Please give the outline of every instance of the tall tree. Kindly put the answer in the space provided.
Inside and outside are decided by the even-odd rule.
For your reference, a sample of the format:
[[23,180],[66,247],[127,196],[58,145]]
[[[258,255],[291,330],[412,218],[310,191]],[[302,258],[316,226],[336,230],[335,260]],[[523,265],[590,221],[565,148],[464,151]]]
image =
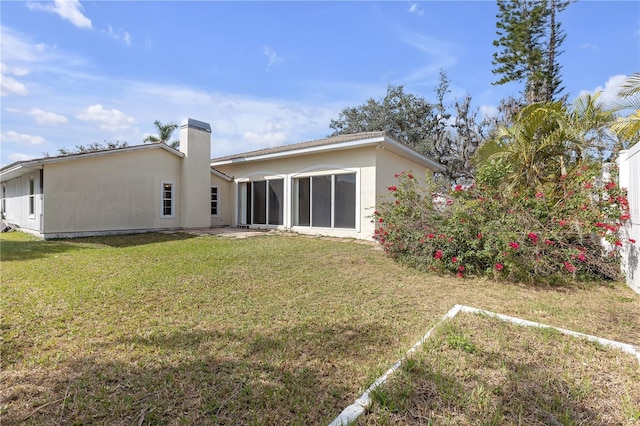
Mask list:
[[[449,90],[449,81],[445,73],[441,71],[439,82],[435,89],[437,103],[431,103],[422,98],[404,92],[403,86],[388,86],[386,97],[380,100],[370,99],[363,105],[344,109],[337,119],[331,121],[330,127],[335,130],[331,136],[368,131],[384,131],[402,143],[446,167],[446,171],[441,174],[444,179],[443,184],[469,182],[473,176],[473,164],[471,160],[472,155],[485,138],[483,127],[477,123],[477,110],[471,110],[471,97],[467,96],[464,100],[455,102],[452,109],[444,100]],[[457,114],[453,119],[450,110]]]
[[171,122],[166,124],[162,124],[159,120],[155,120],[154,123],[158,131],[158,135],[149,135],[144,139],[144,143],[164,143],[176,149],[179,147],[179,140],[174,140],[170,142],[169,141],[173,132],[178,128],[178,124]]
[[431,141],[438,125],[438,119],[435,106],[424,99],[405,92],[403,86],[397,86],[389,85],[385,97],[380,100],[371,98],[362,105],[343,109],[340,113],[338,118],[331,120],[330,127],[335,130],[330,136],[370,131],[384,131],[402,143],[417,151],[427,155],[431,154]]
[[493,64],[495,68],[491,71],[501,77],[494,84],[499,85],[514,82],[525,82],[524,97],[526,103],[552,101],[562,92],[560,72],[561,67],[557,60],[561,52],[560,47],[565,38],[557,15],[570,4],[572,0],[497,0],[499,12],[497,16],[498,20],[496,24],[498,37],[493,43],[497,50],[494,54]]

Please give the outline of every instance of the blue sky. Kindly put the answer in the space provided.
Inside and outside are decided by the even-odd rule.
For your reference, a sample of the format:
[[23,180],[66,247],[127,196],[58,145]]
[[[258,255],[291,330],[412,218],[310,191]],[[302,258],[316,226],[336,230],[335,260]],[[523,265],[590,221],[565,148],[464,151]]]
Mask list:
[[[440,68],[451,79],[452,98],[471,94],[474,106],[486,114],[494,110],[501,98],[520,93],[521,85],[492,86],[496,78],[491,72],[497,7],[494,1],[389,1],[315,2],[121,1],[4,1],[0,2],[1,116],[1,165],[41,156],[45,152],[55,155],[58,148],[107,141],[126,141],[131,145],[140,144],[146,135],[154,132],[153,120],[180,122],[185,116],[212,123],[212,157],[325,137],[332,132],[328,124],[343,109],[383,96],[389,84],[404,85],[406,91],[433,101]],[[583,0],[573,4],[560,15],[566,35],[560,60],[565,91],[571,100],[581,93],[603,90],[605,99],[613,96],[625,76],[640,70],[640,1],[589,1]]]

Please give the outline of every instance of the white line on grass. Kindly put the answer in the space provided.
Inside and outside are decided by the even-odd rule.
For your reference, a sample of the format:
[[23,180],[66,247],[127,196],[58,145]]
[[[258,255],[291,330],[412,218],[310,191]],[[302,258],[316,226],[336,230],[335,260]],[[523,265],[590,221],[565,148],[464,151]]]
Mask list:
[[632,345],[602,338],[540,323],[530,321],[463,305],[454,305],[425,335],[425,336],[416,343],[408,350],[403,358],[399,360],[381,376],[375,381],[369,387],[354,403],[344,409],[328,426],[342,426],[347,425],[353,422],[371,406],[371,392],[382,384],[399,369],[402,363],[408,356],[412,354],[419,348],[429,339],[436,328],[437,328],[445,321],[453,318],[461,312],[467,313],[482,314],[507,322],[510,322],[521,326],[543,328],[556,330],[564,334],[598,343],[604,346],[614,348],[635,356],[640,364],[640,349]]

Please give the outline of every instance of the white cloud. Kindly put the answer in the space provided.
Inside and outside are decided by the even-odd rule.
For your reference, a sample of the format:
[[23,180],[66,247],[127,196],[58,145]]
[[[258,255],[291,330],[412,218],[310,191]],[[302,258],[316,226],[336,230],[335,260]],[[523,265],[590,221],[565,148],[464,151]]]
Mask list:
[[583,50],[587,49],[590,50],[598,50],[598,46],[588,42],[587,42],[580,44],[579,48]]
[[51,125],[64,124],[68,122],[68,119],[63,115],[52,112],[45,111],[41,109],[37,108],[33,108],[29,110],[28,115],[34,117],[37,123],[43,125],[49,124]]
[[0,96],[4,97],[12,94],[19,95],[23,96],[28,94],[28,90],[26,86],[13,78],[3,74],[0,74]]
[[117,31],[113,29],[111,25],[108,25],[107,30],[101,30],[105,33],[111,38],[119,41],[123,41],[127,46],[131,46],[131,41],[132,39],[130,34],[126,31],[121,28],[117,30]]
[[499,112],[499,108],[493,105],[482,105],[479,107],[479,111],[482,117],[494,117],[498,116]]
[[432,78],[437,75],[441,69],[445,69],[456,64],[458,60],[451,52],[454,50],[451,44],[427,35],[412,33],[405,37],[403,41],[427,56],[425,60],[428,65],[413,70],[401,79],[402,82],[418,82],[427,78]]
[[35,118],[36,123],[42,125],[53,125],[64,124],[68,122],[67,117],[56,113],[47,111],[37,108],[32,108],[28,111],[12,107],[8,107],[4,110],[12,113],[16,113],[30,116]]
[[611,107],[618,100],[618,93],[621,87],[625,81],[628,77],[625,75],[616,75],[610,77],[604,85],[604,87],[599,86],[592,91],[583,90],[580,92],[580,96],[587,94],[593,94],[597,92],[600,92],[599,100],[606,106]]
[[77,27],[82,28],[91,29],[92,25],[91,20],[82,13],[82,6],[78,0],[54,0],[53,4],[50,3],[44,4],[36,2],[28,2],[27,5],[29,9],[42,11],[58,14],[61,18],[70,22]]
[[4,63],[0,63],[0,72],[2,72],[2,74],[9,74],[21,77],[27,75],[29,72],[29,68],[17,66],[12,67]]
[[12,153],[8,155],[8,160],[12,162],[25,161],[31,160],[37,157],[28,154],[18,153]]
[[284,62],[282,58],[278,56],[275,50],[268,46],[264,46],[263,53],[267,56],[268,60],[267,68],[271,68],[273,65]]
[[410,6],[408,10],[411,13],[415,14],[419,16],[423,16],[424,14],[424,9],[419,8],[418,4],[416,3],[410,3]]
[[106,110],[101,104],[96,104],[88,107],[82,112],[77,115],[77,118],[83,121],[90,121],[99,123],[101,129],[109,131],[115,131],[130,128],[134,123],[134,119],[125,115],[124,113],[116,109]]
[[15,143],[23,145],[38,145],[43,144],[45,141],[44,137],[18,133],[14,131],[8,131],[6,132],[0,132],[0,140],[3,142],[8,142]]

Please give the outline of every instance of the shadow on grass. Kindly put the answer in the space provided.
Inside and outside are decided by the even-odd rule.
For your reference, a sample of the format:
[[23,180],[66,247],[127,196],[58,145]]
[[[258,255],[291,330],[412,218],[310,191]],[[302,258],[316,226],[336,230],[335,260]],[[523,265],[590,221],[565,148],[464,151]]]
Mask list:
[[378,336],[391,334],[389,329],[377,330],[371,324],[360,326],[344,326],[330,327],[316,326],[287,328],[264,334],[241,331],[187,330],[148,336],[121,337],[90,352],[98,355],[81,355],[53,370],[28,371],[4,386],[9,404],[2,424],[42,424],[48,421],[64,424],[106,423],[113,424],[219,424],[304,425],[327,424],[362,391],[362,383],[352,377],[354,359],[367,359],[368,348],[380,344]]
[[0,261],[32,260],[51,255],[82,250],[92,248],[87,245],[105,246],[116,248],[134,247],[143,245],[185,240],[197,237],[196,236],[183,233],[145,233],[143,234],[137,234],[110,236],[89,237],[69,239],[47,240],[11,240],[3,239],[0,243]]
[[177,231],[164,233],[153,232],[134,234],[115,235],[77,238],[63,240],[69,242],[86,243],[107,246],[115,248],[133,247],[137,246],[174,241],[187,240],[197,236]]
[[77,251],[85,248],[62,241],[45,241],[41,240],[23,241],[2,240],[0,243],[0,260],[4,261],[29,260],[41,258],[49,255],[53,255],[73,251]]

